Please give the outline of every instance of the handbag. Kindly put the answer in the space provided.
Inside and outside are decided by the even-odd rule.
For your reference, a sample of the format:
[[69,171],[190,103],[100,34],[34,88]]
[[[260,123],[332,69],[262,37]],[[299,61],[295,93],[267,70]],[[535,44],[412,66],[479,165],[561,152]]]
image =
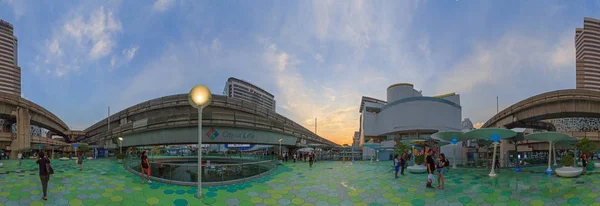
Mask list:
[[54,171],[50,163],[49,162],[48,160],[45,165],[46,165],[47,174],[50,175],[54,174]]

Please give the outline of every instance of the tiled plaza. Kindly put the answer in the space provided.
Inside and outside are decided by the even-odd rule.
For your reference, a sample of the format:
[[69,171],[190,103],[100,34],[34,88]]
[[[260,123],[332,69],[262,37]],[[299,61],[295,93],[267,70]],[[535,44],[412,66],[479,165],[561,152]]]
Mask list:
[[287,163],[269,176],[246,183],[226,186],[202,188],[205,196],[202,200],[195,199],[196,187],[173,186],[160,183],[142,184],[140,178],[127,172],[114,160],[102,160],[88,161],[84,163],[84,171],[79,171],[73,161],[52,161],[57,173],[50,178],[48,201],[41,200],[41,186],[36,167],[32,160],[26,161],[20,169],[15,161],[1,160],[4,166],[0,168],[0,206],[25,205],[206,205],[600,205],[600,175],[593,172],[579,178],[567,179],[543,174],[544,167],[528,168],[519,173],[503,169],[494,179],[488,176],[489,171],[481,169],[450,169],[447,174],[445,190],[424,188],[425,174],[416,175],[407,173],[399,179],[393,178],[391,161],[379,162],[318,162],[310,169],[307,162]]

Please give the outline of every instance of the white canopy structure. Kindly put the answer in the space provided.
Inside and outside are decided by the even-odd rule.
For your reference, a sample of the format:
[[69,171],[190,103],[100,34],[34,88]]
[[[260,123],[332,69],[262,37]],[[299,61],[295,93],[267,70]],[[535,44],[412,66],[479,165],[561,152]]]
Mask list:
[[477,129],[464,133],[464,138],[471,139],[476,139],[491,140],[495,142],[493,144],[494,146],[492,164],[492,168],[489,176],[496,176],[495,170],[496,154],[496,149],[498,144],[500,140],[513,137],[518,134],[516,132],[508,129],[500,128],[485,128],[481,129]]
[[[525,136],[525,139],[530,140],[541,141],[545,141],[549,142],[548,167],[546,171],[548,174],[552,173],[551,163],[551,159],[553,144],[554,143],[561,141],[571,141],[575,140],[575,138],[566,134],[561,133],[557,132],[542,132],[540,133],[536,133]],[[555,158],[555,166],[556,164],[556,156]]]
[[447,132],[439,132],[432,134],[432,138],[443,141],[450,142],[452,143],[453,147],[453,155],[454,159],[453,160],[453,164],[452,168],[456,168],[456,146],[457,142],[463,141],[468,139],[465,137],[463,132],[449,131],[445,131]]

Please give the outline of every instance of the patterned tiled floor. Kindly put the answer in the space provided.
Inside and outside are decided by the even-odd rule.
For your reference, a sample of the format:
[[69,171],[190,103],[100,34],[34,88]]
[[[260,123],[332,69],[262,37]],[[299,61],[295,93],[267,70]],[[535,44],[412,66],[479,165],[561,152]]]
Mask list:
[[338,162],[318,162],[310,169],[307,162],[287,163],[272,175],[246,183],[220,187],[202,188],[205,196],[202,200],[195,199],[196,188],[192,187],[177,186],[158,183],[142,184],[140,178],[125,171],[113,160],[85,161],[84,171],[78,171],[72,161],[53,161],[57,173],[51,177],[48,201],[41,201],[41,187],[33,161],[26,161],[20,172],[16,161],[3,161],[4,165],[0,170],[0,205],[175,205],[354,205],[600,205],[600,175],[593,173],[575,179],[566,179],[543,174],[544,168],[529,168],[520,173],[503,169],[496,178],[489,178],[487,170],[467,169],[452,169],[447,173],[445,190],[424,188],[425,175],[406,174],[399,179],[393,179],[391,162],[356,162],[355,164]]

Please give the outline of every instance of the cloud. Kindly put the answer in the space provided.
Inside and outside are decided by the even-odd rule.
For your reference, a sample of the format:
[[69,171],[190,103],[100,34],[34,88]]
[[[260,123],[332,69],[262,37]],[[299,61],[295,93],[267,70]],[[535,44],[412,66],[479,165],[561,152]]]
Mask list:
[[64,15],[65,19],[64,23],[57,23],[62,26],[57,26],[52,33],[52,37],[46,41],[46,45],[42,50],[43,57],[37,59],[37,68],[48,68],[49,73],[58,76],[63,76],[69,73],[109,55],[117,45],[116,35],[122,31],[122,26],[120,21],[115,17],[111,8],[100,7],[94,10],[87,12],[83,9]]
[[153,10],[159,12],[164,12],[171,8],[175,0],[156,0],[153,5]]
[[316,53],[315,58],[318,62],[323,63],[324,61],[324,59],[322,55],[321,54],[317,54]]
[[425,64],[413,57],[422,54],[412,54],[413,41],[404,41],[405,32],[410,29],[416,6],[413,2],[406,1],[373,3],[368,1],[359,1],[345,2],[324,0],[326,1],[311,1],[308,6],[302,3],[289,12],[277,35],[263,36],[259,41],[264,47],[264,60],[267,64],[276,87],[275,91],[279,112],[311,130],[314,128],[314,117],[319,118],[319,135],[341,144],[351,142],[354,131],[358,130],[359,118],[358,108],[361,96],[372,96],[385,99],[385,89],[391,84],[401,82],[411,82],[422,86],[427,81],[426,77],[433,73],[430,67],[420,65]]
[[478,129],[482,127],[485,123],[486,122],[478,122],[473,125],[474,127],[474,128]]
[[114,68],[123,66],[132,61],[132,59],[136,56],[138,49],[139,51],[139,46],[137,45],[132,45],[131,47],[124,49],[121,51],[121,55],[113,55],[111,58],[110,62],[111,68]]
[[135,45],[127,49],[124,49],[122,52],[123,55],[125,55],[126,59],[130,61],[131,60],[133,59],[137,52],[139,48],[139,46]]
[[211,46],[211,50],[212,48],[213,52],[217,52],[221,50],[221,44],[218,38],[216,38],[212,41]]
[[[450,90],[462,93],[470,93],[474,88],[486,85],[509,84],[512,82],[523,80],[518,75],[523,71],[527,71],[536,70],[540,72],[562,70],[572,70],[574,67],[574,46],[572,46],[572,37],[565,36],[561,38],[559,42],[555,43],[533,36],[511,33],[504,35],[492,45],[485,43],[476,43],[471,53],[467,54],[465,58],[457,63],[446,73],[441,75],[439,83],[436,91],[441,92]],[[563,73],[556,73],[557,76]]]
[[12,6],[15,19],[19,20],[26,12],[27,8],[26,6],[26,2],[23,0],[2,0],[2,2]]

